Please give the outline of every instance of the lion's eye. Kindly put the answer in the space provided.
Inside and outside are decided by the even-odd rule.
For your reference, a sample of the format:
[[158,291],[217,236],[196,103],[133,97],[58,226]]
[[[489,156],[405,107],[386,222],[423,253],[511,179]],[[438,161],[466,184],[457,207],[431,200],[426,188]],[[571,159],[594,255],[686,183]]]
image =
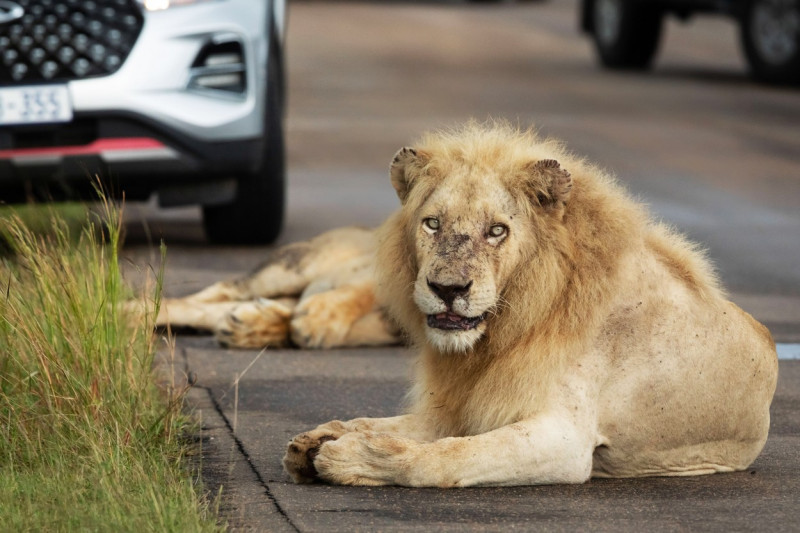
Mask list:
[[507,232],[507,227],[501,224],[497,224],[490,227],[489,232],[489,236],[497,238],[504,236]]
[[440,223],[438,219],[434,218],[427,218],[423,220],[423,222],[424,226],[428,229],[432,231],[436,231],[440,228]]

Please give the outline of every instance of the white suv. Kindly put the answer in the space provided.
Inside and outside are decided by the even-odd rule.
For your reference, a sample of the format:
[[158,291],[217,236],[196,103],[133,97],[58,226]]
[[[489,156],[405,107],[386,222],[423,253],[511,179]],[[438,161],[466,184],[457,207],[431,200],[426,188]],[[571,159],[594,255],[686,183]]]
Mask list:
[[284,211],[284,152],[283,129],[284,97],[283,52],[286,0],[0,0],[0,201],[8,203],[32,199],[55,199],[88,194],[95,174],[107,181],[109,190],[130,200],[145,199],[157,191],[161,206],[202,204],[207,235],[214,242],[243,243],[267,243],[278,237]]

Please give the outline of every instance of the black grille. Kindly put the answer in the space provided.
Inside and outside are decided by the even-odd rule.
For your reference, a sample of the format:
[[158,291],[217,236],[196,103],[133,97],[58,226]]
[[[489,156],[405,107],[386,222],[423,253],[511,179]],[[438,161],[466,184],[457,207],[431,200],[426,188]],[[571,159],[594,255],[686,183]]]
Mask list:
[[0,25],[0,85],[19,84],[46,81],[61,81],[108,75],[119,69],[132,48],[142,28],[143,18],[140,9],[133,0],[14,0],[24,11],[23,17]]

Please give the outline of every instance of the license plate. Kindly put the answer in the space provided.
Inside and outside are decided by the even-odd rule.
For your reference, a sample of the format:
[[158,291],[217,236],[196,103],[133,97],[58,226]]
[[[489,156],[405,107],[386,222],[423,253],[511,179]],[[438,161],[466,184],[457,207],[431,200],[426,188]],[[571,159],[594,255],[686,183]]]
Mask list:
[[62,85],[46,86],[33,86],[6,88],[0,88],[0,125],[69,122],[73,115],[67,87]]

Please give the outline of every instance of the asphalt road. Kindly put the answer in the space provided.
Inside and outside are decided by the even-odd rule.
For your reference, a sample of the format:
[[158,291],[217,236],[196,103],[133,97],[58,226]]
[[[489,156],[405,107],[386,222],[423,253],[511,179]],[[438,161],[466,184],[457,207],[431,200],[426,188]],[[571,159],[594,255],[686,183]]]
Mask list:
[[[289,80],[288,142],[289,158],[289,206],[282,243],[304,238],[338,225],[376,225],[398,204],[386,172],[391,155],[425,130],[474,118],[502,117],[565,140],[572,149],[612,171],[663,218],[706,246],[734,300],[767,325],[780,342],[800,342],[800,90],[759,86],[748,79],[734,24],[721,18],[695,18],[689,26],[670,20],[654,70],[646,74],[605,72],[598,67],[589,41],[577,33],[574,0],[498,4],[291,2],[287,49]],[[593,482],[585,486],[451,492],[292,486],[277,465],[285,442],[292,434],[332,418],[392,414],[401,400],[411,356],[403,349],[325,353],[222,351],[203,336],[178,338],[177,363],[199,373],[198,386],[191,395],[204,416],[207,481],[212,488],[223,483],[223,507],[240,526],[270,530],[485,530],[524,528],[619,530],[755,530],[767,523],[774,531],[795,529],[800,520],[797,502],[800,366],[784,361],[772,437],[752,472],[699,478]],[[179,296],[251,269],[261,261],[269,249],[214,247],[204,243],[198,209],[160,211],[148,206],[129,205],[126,254],[135,266],[158,262],[146,235],[165,238],[167,245],[166,295]]]

